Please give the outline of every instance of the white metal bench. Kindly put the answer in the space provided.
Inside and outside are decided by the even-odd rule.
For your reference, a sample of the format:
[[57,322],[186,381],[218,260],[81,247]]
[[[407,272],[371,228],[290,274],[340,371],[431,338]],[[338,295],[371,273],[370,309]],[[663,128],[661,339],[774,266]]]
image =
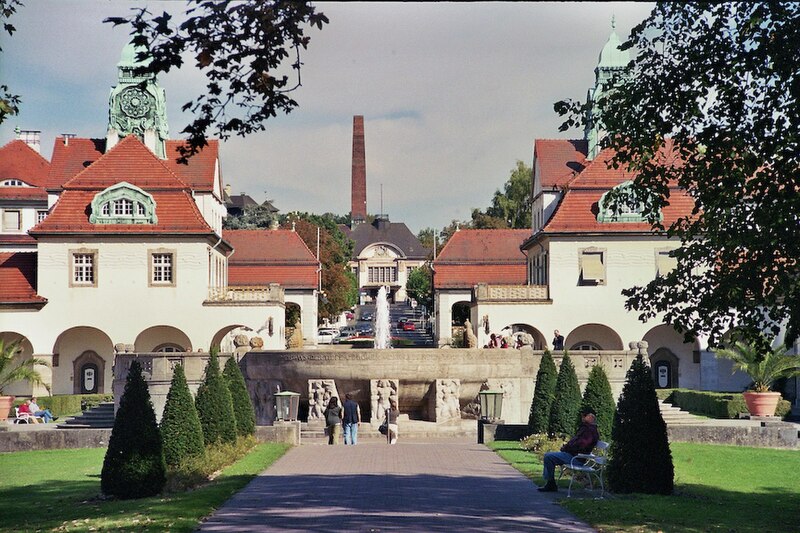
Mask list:
[[567,497],[571,497],[571,488],[576,478],[582,475],[589,479],[590,490],[594,489],[594,480],[597,480],[600,487],[600,497],[604,496],[604,472],[607,461],[607,451],[609,444],[603,441],[598,441],[592,453],[575,455],[569,464],[561,465],[561,470],[559,475],[559,479],[567,473],[571,476],[568,490]]
[[44,423],[43,417],[36,417],[35,415],[28,413],[20,413],[18,407],[15,407],[15,417],[14,424],[18,424],[23,423],[27,424]]

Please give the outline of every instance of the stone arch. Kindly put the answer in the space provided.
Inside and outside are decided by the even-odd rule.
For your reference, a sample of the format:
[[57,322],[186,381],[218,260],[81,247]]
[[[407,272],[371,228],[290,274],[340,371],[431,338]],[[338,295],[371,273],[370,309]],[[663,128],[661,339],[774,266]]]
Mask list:
[[[9,331],[1,331],[0,338],[6,345],[15,342],[20,342],[21,353],[17,356],[21,359],[26,359],[32,357],[34,353],[33,345],[27,337],[17,332]],[[32,388],[30,384],[26,382],[18,382],[10,384],[5,388],[5,392],[11,395],[28,395],[32,393]],[[37,367],[40,373],[44,374],[43,367]]]
[[297,321],[302,321],[302,307],[299,303],[286,301],[285,304],[285,328],[293,328]]
[[105,391],[105,371],[106,361],[98,354],[92,350],[87,350],[73,360],[73,394],[97,394]]
[[471,308],[471,302],[467,301],[459,301],[453,303],[450,308],[452,325],[457,326],[463,326],[465,320],[470,318]]
[[176,345],[183,348],[183,351],[188,352],[192,351],[192,343],[188,336],[181,330],[172,326],[162,325],[149,327],[138,334],[134,343],[134,351],[140,353],[152,352],[156,347],[168,344]]
[[620,336],[611,328],[602,324],[584,324],[572,330],[566,337],[564,345],[567,350],[572,350],[574,345],[576,347],[583,346],[593,346],[600,350],[623,350],[624,346]]
[[696,338],[690,343],[684,342],[684,337],[671,326],[666,324],[660,324],[648,330],[642,339],[648,343],[648,351],[651,355],[650,363],[654,379],[657,387],[665,381],[669,383],[668,387],[700,388],[700,344]]
[[212,338],[211,347],[217,347],[221,353],[232,353],[236,350],[233,341],[234,337],[239,334],[244,334],[248,336],[248,338],[254,336],[255,334],[252,329],[241,324],[233,324],[220,328]]
[[515,323],[507,326],[500,331],[510,330],[511,336],[515,336],[518,333],[525,333],[530,334],[533,338],[533,349],[538,350],[542,350],[547,348],[547,340],[540,330],[531,325],[523,323]]
[[81,377],[80,372],[82,365],[76,365],[76,360],[84,357],[83,361],[89,362],[89,356],[84,355],[90,351],[97,358],[92,360],[96,366],[96,373],[94,377],[98,393],[106,393],[111,392],[112,377],[111,372],[115,357],[113,343],[109,336],[101,330],[90,326],[76,326],[62,332],[56,340],[53,349],[53,377],[52,390],[53,394],[80,394]]

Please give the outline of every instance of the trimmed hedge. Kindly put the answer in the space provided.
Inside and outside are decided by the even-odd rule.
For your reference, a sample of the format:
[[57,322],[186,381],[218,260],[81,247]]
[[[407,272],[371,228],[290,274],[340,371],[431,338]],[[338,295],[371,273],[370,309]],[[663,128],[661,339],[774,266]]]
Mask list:
[[[740,413],[749,413],[742,393],[725,393],[684,389],[660,389],[658,393],[659,398],[691,413],[719,419],[727,419],[738,418]],[[791,410],[791,403],[785,399],[781,399],[776,409],[776,416],[782,418],[789,414]]]
[[254,408],[243,375],[235,357],[230,357],[225,364],[223,374],[231,395],[234,414],[236,421],[236,430],[238,435],[242,437],[255,434],[255,415]]

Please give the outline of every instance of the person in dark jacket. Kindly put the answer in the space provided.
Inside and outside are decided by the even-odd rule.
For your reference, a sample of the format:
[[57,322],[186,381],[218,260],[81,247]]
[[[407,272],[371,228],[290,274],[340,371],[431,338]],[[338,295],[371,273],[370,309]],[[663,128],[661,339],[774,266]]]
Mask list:
[[329,439],[328,442],[329,445],[338,445],[341,436],[342,428],[342,422],[343,410],[341,406],[339,406],[337,397],[332,397],[329,402],[324,412],[326,423],[326,428]]
[[344,415],[343,419],[344,441],[345,445],[357,445],[357,435],[361,420],[360,406],[353,400],[352,395],[348,393],[345,396],[345,401],[343,405]]
[[599,439],[599,435],[596,424],[596,415],[590,410],[585,410],[581,412],[582,418],[582,422],[575,436],[563,446],[559,452],[549,452],[544,455],[543,477],[547,483],[542,487],[537,490],[541,492],[556,492],[558,489],[555,479],[555,468],[560,465],[565,464],[569,464],[575,455],[583,453],[591,453]]

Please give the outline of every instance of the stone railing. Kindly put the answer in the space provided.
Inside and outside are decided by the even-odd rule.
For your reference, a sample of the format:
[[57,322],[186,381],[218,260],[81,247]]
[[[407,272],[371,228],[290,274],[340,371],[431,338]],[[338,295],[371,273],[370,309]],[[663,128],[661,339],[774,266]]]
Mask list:
[[208,297],[206,304],[212,304],[221,305],[243,303],[258,303],[265,302],[284,303],[284,289],[278,284],[270,284],[267,286],[239,286],[217,287],[210,287]]
[[493,301],[494,302],[520,302],[543,301],[549,301],[548,285],[496,285],[478,284],[474,290],[475,300],[479,302]]

